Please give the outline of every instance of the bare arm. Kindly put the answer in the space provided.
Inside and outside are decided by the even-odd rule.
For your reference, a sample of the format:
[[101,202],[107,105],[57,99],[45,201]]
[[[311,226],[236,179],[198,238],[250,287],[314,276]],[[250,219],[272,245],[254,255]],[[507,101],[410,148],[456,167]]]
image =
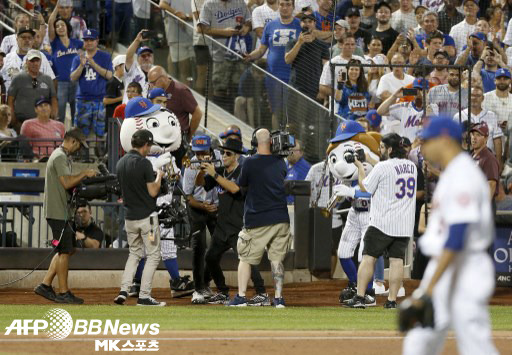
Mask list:
[[21,126],[21,125],[16,118],[14,111],[14,103],[15,99],[14,96],[10,96],[10,94],[7,98],[7,103],[10,109],[11,115],[11,125],[18,133]]
[[164,174],[162,170],[158,170],[156,178],[154,182],[147,183],[147,188],[150,195],[150,196],[154,198],[158,196],[160,190],[161,184],[161,180]]
[[292,49],[285,54],[285,63],[288,64],[292,64],[295,59],[297,56],[301,48],[304,41],[304,37],[302,33],[301,32],[298,39]]
[[84,234],[85,233],[80,232],[76,232],[76,239],[78,240],[82,240],[83,243],[86,248],[99,248],[100,246],[100,242],[97,240],[89,237]]
[[79,80],[80,76],[81,76],[85,66],[85,62],[86,62],[85,56],[82,56],[80,60],[80,64],[70,75],[70,79],[73,81],[75,81]]
[[92,177],[96,175],[95,171],[91,169],[88,169],[83,171],[76,175],[69,175],[61,176],[59,177],[59,181],[63,187],[67,190],[76,186],[84,179],[87,177]]
[[190,122],[190,130],[189,134],[190,138],[193,136],[199,126],[202,116],[203,113],[202,112],[198,105],[197,104],[196,108],[192,114]]
[[203,24],[199,23],[197,26],[197,29],[198,33],[202,33],[206,35],[222,37],[232,37],[232,36],[240,34],[240,31],[233,28],[227,28],[223,29],[217,28],[212,28]]
[[257,36],[257,37],[261,39],[263,32],[264,28],[262,27],[257,27],[259,28],[255,28],[254,30]]
[[492,180],[488,180],[489,187],[490,191],[490,195],[491,201],[494,197],[494,196],[496,188],[496,181]]
[[260,44],[260,46],[252,52],[247,55],[247,60],[255,60],[259,59],[264,55],[267,50],[268,47],[266,45]]
[[455,65],[465,65],[469,56],[470,52],[470,50],[469,45],[463,53],[458,57],[455,63]]
[[58,117],[58,103],[57,96],[56,98],[55,96],[51,98],[51,117],[55,119]]
[[503,169],[503,158],[502,141],[501,137],[499,137],[493,139],[494,147],[496,155],[496,157],[498,161],[499,168],[499,172],[501,173]]
[[366,176],[365,172],[364,167],[360,161],[356,158],[354,162],[358,169],[358,183],[359,187],[362,192],[367,192],[363,184],[363,180],[364,180]]
[[112,77],[112,71],[102,67],[98,64],[91,58],[87,58],[87,60],[90,66],[103,77],[107,80],[110,80]]
[[50,42],[52,42],[55,38],[56,36],[54,24],[55,24],[58,13],[58,10],[59,4],[57,4],[51,14],[48,20],[48,34]]
[[390,106],[394,104],[401,93],[403,88],[399,88],[395,93],[390,96],[381,104],[377,110],[378,115],[388,115]]
[[103,100],[103,104],[105,105],[109,105],[114,104],[120,102],[122,102],[123,96],[119,96],[121,97],[111,98],[106,98],[106,96]]
[[125,64],[125,68],[127,72],[129,71],[134,62],[135,54],[137,50],[142,42],[142,33],[147,30],[143,29],[138,33],[136,37],[127,49],[126,54]]

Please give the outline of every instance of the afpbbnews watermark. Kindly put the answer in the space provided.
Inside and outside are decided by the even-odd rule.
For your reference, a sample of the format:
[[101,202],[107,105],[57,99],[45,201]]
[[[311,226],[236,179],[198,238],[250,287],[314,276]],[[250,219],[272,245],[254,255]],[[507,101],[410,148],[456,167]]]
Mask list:
[[20,335],[28,335],[32,333],[35,335],[42,333],[54,340],[61,340],[66,338],[70,335],[97,335],[112,336],[121,335],[123,336],[132,335],[142,339],[95,339],[95,351],[159,351],[159,344],[157,340],[148,339],[144,339],[144,336],[154,336],[159,334],[159,329],[160,325],[156,323],[149,324],[121,323],[120,320],[106,320],[104,321],[96,319],[89,320],[79,319],[74,320],[66,310],[58,308],[54,308],[45,313],[42,319],[15,319],[6,329],[5,336],[13,334]]

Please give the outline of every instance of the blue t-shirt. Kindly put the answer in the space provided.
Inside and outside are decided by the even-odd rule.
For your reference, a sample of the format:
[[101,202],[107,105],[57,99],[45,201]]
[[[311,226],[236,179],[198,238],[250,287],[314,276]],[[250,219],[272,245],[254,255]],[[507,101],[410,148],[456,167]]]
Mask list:
[[[107,80],[97,72],[88,64],[86,64],[79,79],[79,84],[77,92],[77,98],[84,100],[103,100],[106,93],[106,88]],[[110,54],[106,52],[98,50],[92,59],[102,68],[111,71],[113,71],[112,63]],[[73,60],[71,70],[71,72],[75,71],[80,64],[80,57],[76,56]]]
[[[291,166],[286,160],[287,170],[287,175],[286,180],[297,180],[304,181],[312,165],[302,157],[298,162]],[[287,200],[288,204],[293,204],[294,200],[294,195],[288,195]]]
[[65,47],[62,42],[57,35],[54,40],[51,42],[52,54],[51,62],[53,63],[54,72],[58,81],[70,81],[71,68],[73,60],[77,55],[79,49],[83,48],[83,42],[77,39],[70,39],[69,47]]
[[[444,42],[443,46],[454,46],[455,48],[455,43],[454,39],[450,36],[446,34],[443,34],[444,38]],[[421,35],[416,35],[416,40],[418,44],[421,49],[424,49],[423,44],[423,40],[426,41],[427,37],[427,35],[425,34],[419,34]]]
[[291,40],[297,39],[301,32],[300,20],[296,18],[289,24],[282,24],[280,19],[274,20],[265,25],[261,41],[262,44],[268,47],[268,52],[267,63],[269,72],[285,82],[288,83],[291,70],[291,65],[285,63],[284,57],[285,57],[287,43]]
[[345,85],[342,91],[342,98],[339,104],[338,114],[346,119],[354,120],[358,117],[365,116],[368,111],[368,105],[371,99],[369,92],[360,92],[355,85],[350,87]]
[[333,31],[333,26],[336,21],[340,19],[340,17],[336,15],[334,19],[334,14],[330,13],[326,16],[322,16],[318,11],[314,11],[314,15],[316,19],[316,28],[321,31]]
[[496,71],[490,71],[485,69],[481,69],[480,74],[481,75],[484,92],[485,93],[489,92],[490,91],[496,90],[495,77]]
[[254,228],[281,223],[289,223],[289,218],[284,183],[287,173],[286,163],[283,158],[272,155],[264,155],[256,154],[246,159],[242,167],[241,175],[238,178],[237,185],[247,188],[246,198],[244,206],[244,228]]

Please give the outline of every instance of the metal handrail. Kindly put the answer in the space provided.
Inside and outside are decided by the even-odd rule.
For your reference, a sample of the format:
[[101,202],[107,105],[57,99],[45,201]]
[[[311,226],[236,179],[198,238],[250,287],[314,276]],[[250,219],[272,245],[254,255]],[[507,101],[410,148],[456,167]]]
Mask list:
[[9,32],[14,33],[15,33],[15,32],[14,28],[11,27],[1,20],[0,21],[0,25],[4,28],[8,30]]
[[24,8],[20,5],[14,1],[12,0],[8,0],[9,3],[23,12],[30,16],[34,16],[34,14]]

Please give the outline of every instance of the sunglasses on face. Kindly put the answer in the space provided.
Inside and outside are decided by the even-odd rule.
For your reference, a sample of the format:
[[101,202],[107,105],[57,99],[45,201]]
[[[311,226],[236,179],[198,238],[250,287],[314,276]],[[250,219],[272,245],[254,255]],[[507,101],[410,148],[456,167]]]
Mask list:
[[226,156],[230,157],[234,155],[234,153],[229,151],[224,150],[220,150],[220,152],[222,155],[226,155]]

